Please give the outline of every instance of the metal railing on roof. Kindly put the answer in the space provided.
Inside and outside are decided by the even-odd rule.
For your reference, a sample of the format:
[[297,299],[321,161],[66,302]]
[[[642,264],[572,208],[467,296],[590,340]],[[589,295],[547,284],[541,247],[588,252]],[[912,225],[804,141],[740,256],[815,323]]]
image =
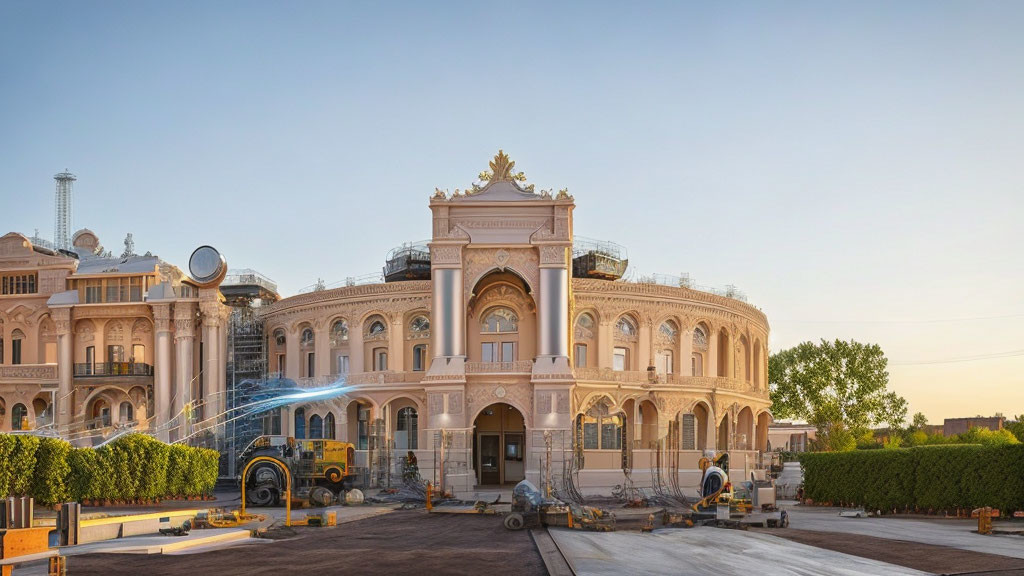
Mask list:
[[687,273],[677,276],[662,274],[651,274],[649,275],[642,275],[635,279],[625,280],[630,282],[637,283],[655,284],[667,286],[682,287],[717,295],[738,300],[743,302],[747,302],[747,298],[746,294],[738,289],[733,285],[727,285],[721,288],[699,285],[694,282]]
[[347,277],[343,280],[327,284],[323,280],[319,280],[315,284],[307,286],[298,290],[298,294],[302,294],[345,287],[384,283],[384,278],[381,272],[358,276],[353,276]]
[[266,289],[272,292],[277,293],[278,288],[276,283],[264,275],[252,269],[230,269],[221,284],[223,285],[248,286],[258,286]]

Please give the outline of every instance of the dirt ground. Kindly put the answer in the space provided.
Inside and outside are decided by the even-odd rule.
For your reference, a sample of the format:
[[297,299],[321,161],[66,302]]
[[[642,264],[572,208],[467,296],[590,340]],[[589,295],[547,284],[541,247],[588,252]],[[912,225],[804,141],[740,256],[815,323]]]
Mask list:
[[295,528],[294,537],[284,530],[275,535],[276,543],[238,546],[194,555],[118,555],[106,554],[74,556],[68,559],[68,575],[73,576],[136,576],[180,576],[184,574],[236,574],[280,576],[284,574],[401,574],[506,575],[546,575],[544,565],[527,531],[510,532],[502,526],[502,516],[484,516],[461,514],[427,514],[424,510],[394,511],[381,517],[347,523],[334,528]]
[[[1024,575],[1024,559],[1020,559],[947,547],[844,533],[818,532],[789,528],[771,530],[755,529],[770,535],[788,539],[799,543],[890,563],[937,574],[1004,575]],[[1020,543],[1024,547],[1024,537]]]

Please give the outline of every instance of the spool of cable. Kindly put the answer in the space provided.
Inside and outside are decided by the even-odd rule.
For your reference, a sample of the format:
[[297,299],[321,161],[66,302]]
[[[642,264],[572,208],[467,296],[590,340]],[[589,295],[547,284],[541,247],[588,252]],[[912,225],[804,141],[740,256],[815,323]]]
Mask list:
[[203,245],[196,249],[192,254],[189,260],[189,271],[196,283],[202,288],[214,287],[220,284],[227,272],[227,265],[226,261],[219,251],[208,245]]

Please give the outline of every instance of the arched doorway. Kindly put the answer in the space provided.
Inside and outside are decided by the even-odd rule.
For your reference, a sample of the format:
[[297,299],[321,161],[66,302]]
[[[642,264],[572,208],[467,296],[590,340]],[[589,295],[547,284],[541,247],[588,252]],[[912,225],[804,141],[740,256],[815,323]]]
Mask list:
[[514,407],[504,403],[496,403],[488,406],[479,413],[474,421],[474,436],[473,451],[478,485],[499,485],[519,482],[525,478],[525,422],[522,413]]

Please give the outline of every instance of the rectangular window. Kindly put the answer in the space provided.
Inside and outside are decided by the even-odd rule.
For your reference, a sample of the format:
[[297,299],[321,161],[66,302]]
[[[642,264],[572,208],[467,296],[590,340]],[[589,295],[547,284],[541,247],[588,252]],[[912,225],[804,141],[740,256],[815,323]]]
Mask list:
[[514,349],[514,342],[503,342],[501,345],[501,357],[500,361],[507,362],[511,362],[516,360]]
[[85,299],[86,303],[98,303],[102,302],[102,285],[100,280],[85,280]]
[[21,364],[22,339],[16,339],[12,341],[12,364],[16,365]]
[[0,280],[0,294],[6,295],[25,294],[32,294],[37,292],[37,274],[33,272],[34,273],[3,276]]
[[313,377],[315,374],[315,353],[311,352],[307,354],[306,377]]
[[694,353],[691,360],[691,372],[693,376],[703,376],[703,356],[699,353]]
[[140,344],[134,344],[132,347],[132,356],[131,358],[135,363],[142,364],[146,363],[145,345]]
[[387,371],[388,354],[386,350],[379,349],[375,351],[374,358],[374,371]]
[[673,360],[672,352],[668,350],[657,353],[656,358],[656,369],[658,374],[672,374],[672,358]]
[[349,373],[349,356],[345,355],[338,355],[336,368],[337,370],[337,374],[342,375]]
[[604,416],[601,420],[601,449],[608,450],[613,449],[617,450],[621,448],[622,427],[617,416]]
[[85,375],[93,375],[95,368],[95,346],[90,346],[86,348],[86,360]]
[[426,345],[421,345],[413,346],[413,371],[424,371],[426,363]]
[[286,354],[277,354],[277,371],[280,377],[284,377],[286,368]]
[[599,448],[598,437],[598,422],[596,418],[589,416],[583,416],[583,429],[584,449],[590,449],[595,450]]
[[625,348],[616,347],[614,350],[613,361],[613,370],[618,371],[625,371],[628,367],[628,350]]
[[587,367],[587,344],[576,344],[574,352],[574,359],[575,367]]
[[368,450],[368,428],[370,411],[369,408],[358,406],[357,427],[357,449],[362,450]]
[[481,344],[481,362],[493,362],[497,361],[496,354],[496,344],[492,342],[486,342]]
[[119,302],[119,288],[118,279],[109,279],[105,281],[106,287],[106,297],[105,302],[112,303]]
[[107,361],[120,363],[124,362],[124,351],[122,346],[118,345],[108,345],[107,356]]
[[141,302],[143,299],[143,278],[139,277],[134,277],[130,279],[130,302]]

